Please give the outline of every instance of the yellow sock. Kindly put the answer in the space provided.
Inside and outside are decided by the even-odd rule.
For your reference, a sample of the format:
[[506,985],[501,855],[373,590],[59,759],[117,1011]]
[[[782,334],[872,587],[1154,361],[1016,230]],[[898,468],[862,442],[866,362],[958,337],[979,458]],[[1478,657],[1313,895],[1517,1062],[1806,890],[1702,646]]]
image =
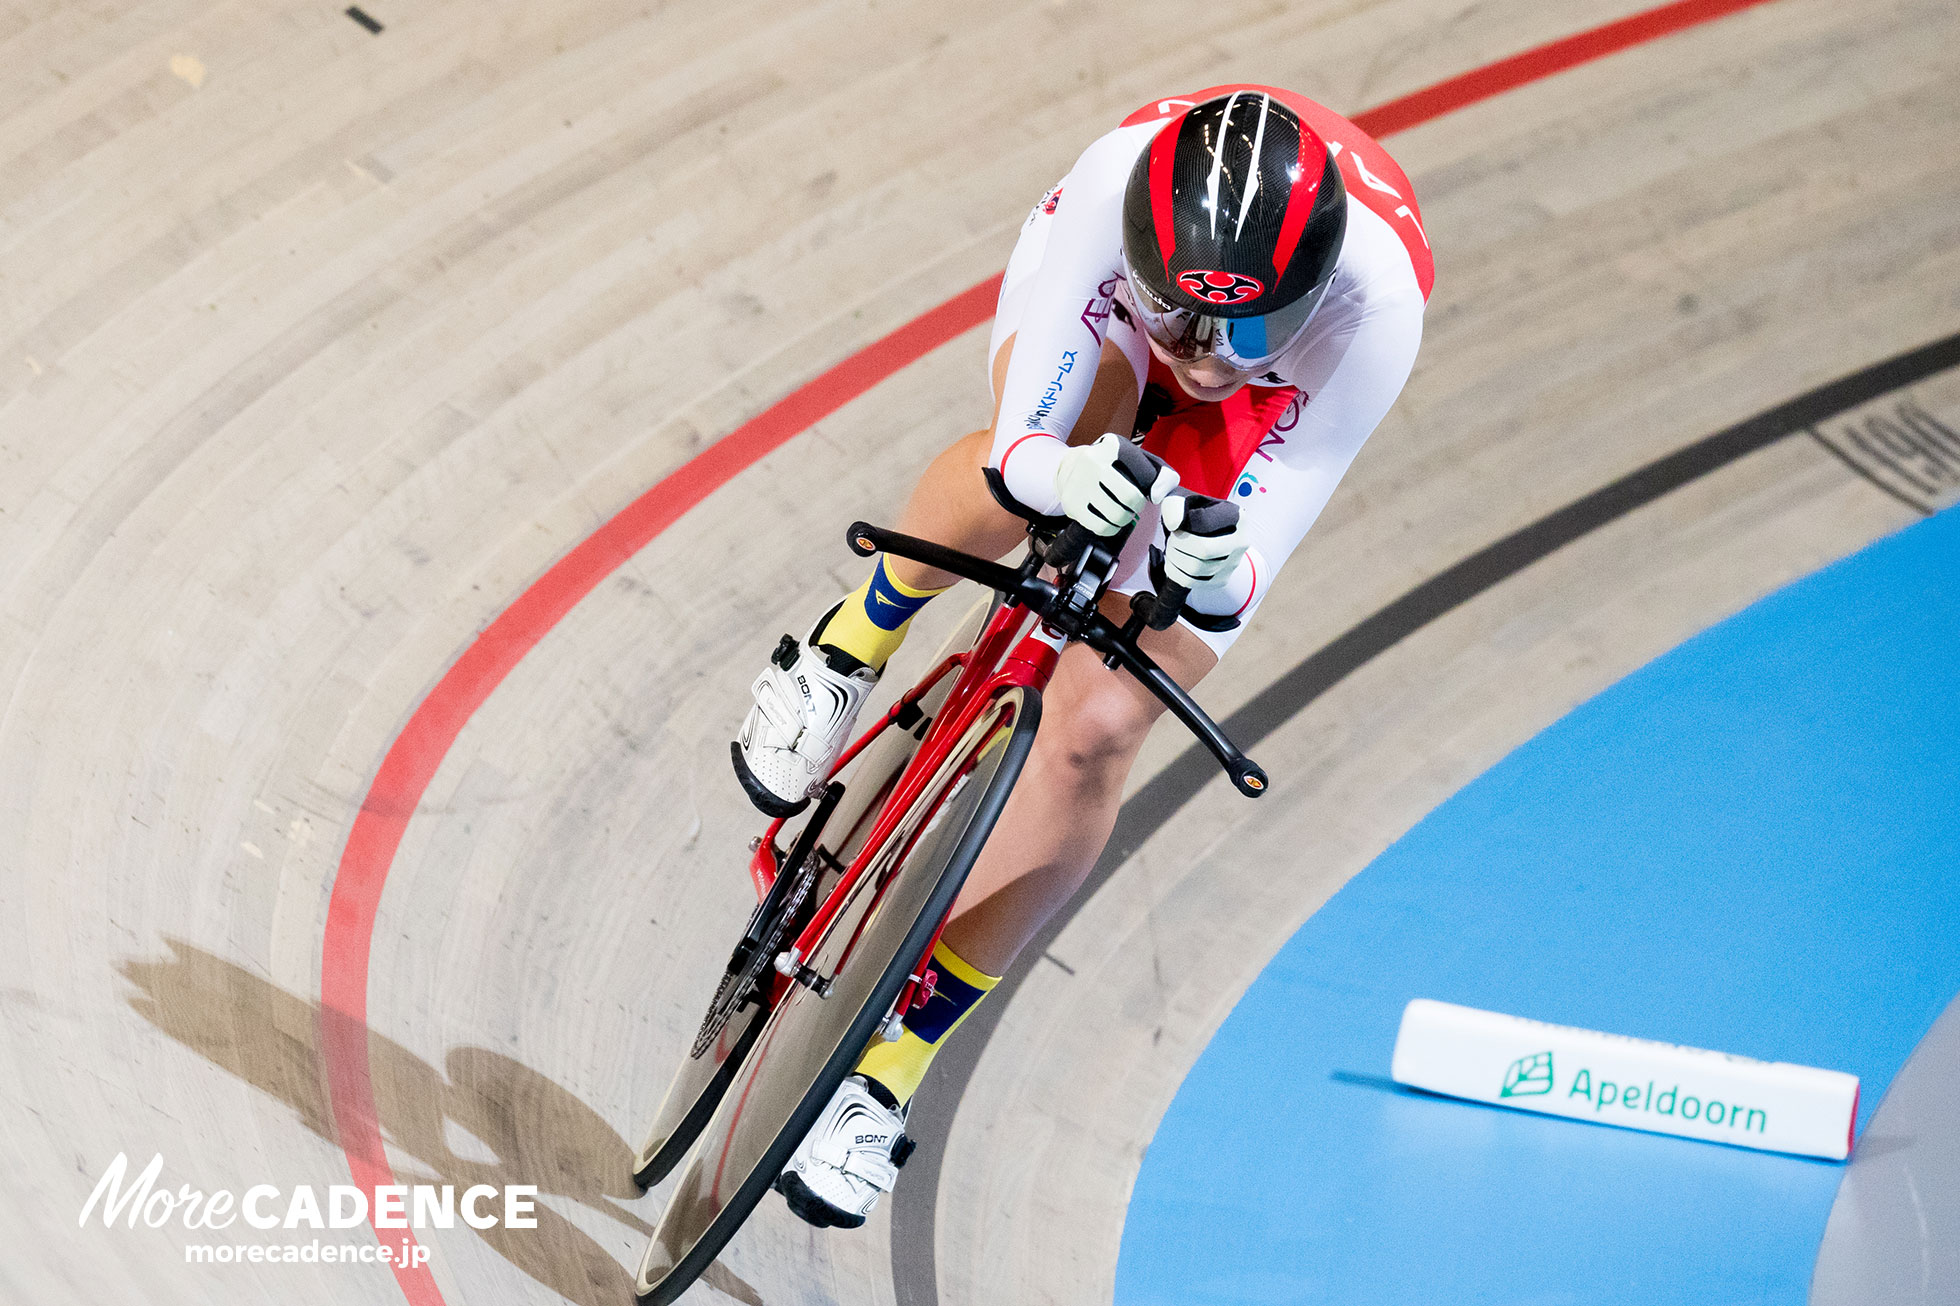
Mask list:
[[911,617],[943,589],[923,590],[909,586],[891,576],[884,557],[880,557],[867,581],[847,597],[818,634],[817,642],[841,651],[875,669],[880,669],[904,641]]
[[930,967],[938,974],[934,995],[922,1008],[915,1008],[906,1015],[901,1039],[893,1043],[876,1038],[859,1062],[856,1070],[885,1087],[903,1107],[920,1085],[937,1051],[998,981],[998,977],[984,975],[956,955],[942,939],[934,948]]

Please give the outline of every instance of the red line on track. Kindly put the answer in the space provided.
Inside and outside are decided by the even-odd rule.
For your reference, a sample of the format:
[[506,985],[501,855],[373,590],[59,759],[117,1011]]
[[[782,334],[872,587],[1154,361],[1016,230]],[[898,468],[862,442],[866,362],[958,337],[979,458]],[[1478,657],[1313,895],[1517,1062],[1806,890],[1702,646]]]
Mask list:
[[[323,949],[321,991],[321,1040],[337,1134],[356,1183],[366,1190],[395,1182],[382,1145],[369,1064],[367,1007],[370,948],[380,897],[402,837],[440,763],[473,713],[533,646],[607,575],[729,479],[797,434],[989,316],[1001,281],[997,275],[929,311],[807,383],[659,481],[556,562],[474,639],[422,701],[390,746],[351,828],[330,897]],[[415,1306],[441,1306],[443,1300],[428,1268],[392,1265],[405,1296]]]
[[[441,763],[468,720],[528,651],[596,585],[708,495],[771,451],[898,371],[991,317],[1001,279],[998,274],[928,311],[802,386],[663,478],[552,565],[468,645],[416,708],[388,748],[349,833],[333,886],[324,933],[321,982],[321,1047],[337,1134],[355,1183],[367,1190],[396,1182],[384,1150],[371,1075],[367,1018],[371,945],[382,891],[408,824]],[[1520,85],[1769,0],[1680,0],[1524,52],[1356,115],[1354,123],[1376,137],[1402,131]],[[414,1306],[444,1306],[430,1270],[390,1264],[406,1299]],[[387,1246],[413,1245],[411,1234],[376,1233]]]
[[1371,135],[1378,137],[1403,131],[1501,93],[1643,43],[1764,3],[1770,0],[1679,0],[1502,59],[1354,116],[1353,122]]

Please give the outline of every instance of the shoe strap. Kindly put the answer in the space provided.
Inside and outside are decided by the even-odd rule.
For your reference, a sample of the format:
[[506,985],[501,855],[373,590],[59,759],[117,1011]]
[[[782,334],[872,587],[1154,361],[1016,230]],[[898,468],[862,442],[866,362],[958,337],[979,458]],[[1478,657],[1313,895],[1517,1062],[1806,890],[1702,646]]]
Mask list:
[[890,1192],[896,1181],[898,1168],[891,1160],[888,1151],[881,1151],[877,1145],[858,1146],[847,1141],[844,1134],[822,1138],[812,1149],[812,1157],[852,1177],[872,1185],[883,1192]]
[[763,672],[752,685],[752,694],[762,715],[774,729],[790,737],[788,743],[780,746],[793,748],[800,739],[804,729],[802,714],[769,672]]
[[895,1184],[898,1173],[897,1167],[891,1164],[888,1158],[873,1152],[858,1152],[851,1157],[846,1169],[848,1173],[870,1184],[882,1192],[890,1192]]

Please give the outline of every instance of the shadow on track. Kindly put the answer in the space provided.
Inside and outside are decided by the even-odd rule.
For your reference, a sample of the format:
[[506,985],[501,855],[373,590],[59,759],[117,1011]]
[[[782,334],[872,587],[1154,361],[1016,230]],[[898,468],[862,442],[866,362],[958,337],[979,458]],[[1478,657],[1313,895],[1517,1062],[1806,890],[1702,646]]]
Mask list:
[[[440,1070],[394,1042],[367,1030],[376,1106],[383,1136],[427,1170],[400,1176],[404,1183],[525,1184],[596,1210],[647,1236],[652,1227],[620,1204],[641,1196],[630,1180],[634,1150],[592,1109],[557,1083],[501,1053],[478,1047],[450,1048]],[[155,1027],[214,1064],[293,1108],[306,1129],[337,1142],[321,1049],[323,1022],[342,1019],[221,958],[167,935],[168,959],[123,961],[117,969],[139,990],[129,1005]],[[498,1255],[542,1285],[580,1306],[616,1306],[632,1298],[632,1273],[589,1236],[540,1201],[535,1230],[473,1229]],[[764,1306],[754,1289],[717,1264],[703,1280],[746,1306]],[[458,1155],[451,1144],[460,1129],[496,1159],[485,1161]]]

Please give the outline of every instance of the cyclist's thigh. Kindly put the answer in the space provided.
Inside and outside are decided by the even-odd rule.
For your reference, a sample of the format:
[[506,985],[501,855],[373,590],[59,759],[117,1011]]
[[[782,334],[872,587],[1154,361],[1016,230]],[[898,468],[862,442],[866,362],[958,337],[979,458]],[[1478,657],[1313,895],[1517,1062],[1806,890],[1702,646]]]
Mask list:
[[[1043,730],[1067,741],[1068,746],[1133,752],[1164,708],[1153,693],[1127,671],[1108,669],[1087,645],[1071,644],[1064,652],[1043,699]],[[1180,624],[1163,631],[1141,631],[1138,645],[1179,684],[1188,690],[1196,686],[1217,662],[1217,657],[1196,632]],[[1127,598],[1111,595],[1104,600],[1104,612],[1114,621],[1128,616]]]

